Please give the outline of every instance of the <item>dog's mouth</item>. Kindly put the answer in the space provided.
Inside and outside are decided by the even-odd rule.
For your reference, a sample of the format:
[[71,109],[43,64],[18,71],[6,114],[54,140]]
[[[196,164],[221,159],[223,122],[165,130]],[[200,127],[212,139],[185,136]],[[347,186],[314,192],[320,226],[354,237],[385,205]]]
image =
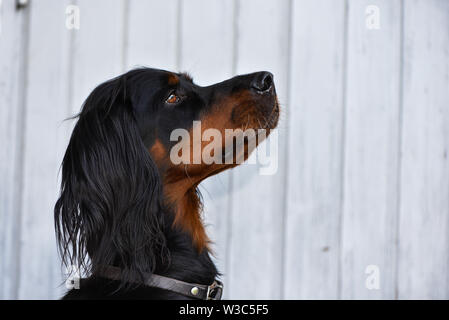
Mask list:
[[252,108],[254,109],[251,116],[249,117],[253,117],[243,127],[243,129],[251,129],[255,130],[258,134],[262,131],[266,131],[267,137],[271,130],[276,128],[278,124],[280,113],[280,109],[278,101],[276,96],[270,98],[267,102],[259,103]]
[[261,127],[260,125],[260,129],[268,130],[269,131],[276,128],[279,120],[280,112],[279,101],[278,103],[277,97],[274,97],[274,104],[270,113],[267,117],[263,117],[264,122],[263,122]]
[[273,86],[270,90],[261,94],[252,93],[250,91],[240,95],[240,97],[233,103],[231,115],[231,123],[243,130],[251,129],[256,130],[261,129],[265,130],[274,129],[278,123],[280,112],[279,104],[275,90]]
[[[223,163],[229,163],[230,159],[232,159],[232,164],[237,165],[247,160],[251,154],[258,146],[261,143],[268,137],[273,129],[275,129],[278,123],[280,114],[280,108],[276,97],[274,97],[274,104],[267,116],[260,112],[258,112],[254,120],[249,118],[248,122],[242,126],[240,134],[232,138],[231,144],[224,148],[222,152],[222,159]],[[250,122],[253,125],[249,125]]]

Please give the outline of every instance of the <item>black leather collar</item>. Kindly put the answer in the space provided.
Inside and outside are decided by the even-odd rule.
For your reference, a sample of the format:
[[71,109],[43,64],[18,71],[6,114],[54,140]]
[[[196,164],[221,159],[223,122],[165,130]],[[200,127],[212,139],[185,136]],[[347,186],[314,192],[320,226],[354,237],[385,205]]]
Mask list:
[[[210,285],[205,285],[190,283],[167,277],[155,274],[153,274],[144,280],[144,285],[151,287],[155,287],[167,290],[192,298],[206,300],[221,300],[223,288],[222,282],[216,280]],[[121,280],[121,272],[120,268],[111,266],[103,266],[97,274],[103,277],[114,280]]]

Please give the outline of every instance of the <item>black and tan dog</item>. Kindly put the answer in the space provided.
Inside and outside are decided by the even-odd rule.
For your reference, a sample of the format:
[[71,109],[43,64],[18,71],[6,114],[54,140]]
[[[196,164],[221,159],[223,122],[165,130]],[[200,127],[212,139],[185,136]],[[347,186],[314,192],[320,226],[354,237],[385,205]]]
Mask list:
[[[276,127],[280,114],[271,72],[261,72],[239,76],[211,86],[203,87],[195,85],[189,76],[155,69],[142,68],[130,71],[123,75],[99,85],[87,98],[80,113],[63,160],[61,193],[55,207],[55,224],[58,243],[65,264],[79,266],[90,276],[81,280],[80,288],[69,290],[64,299],[150,299],[219,298],[221,286],[216,279],[219,274],[210,257],[209,242],[202,223],[200,197],[197,189],[198,183],[209,177],[238,164],[234,163],[210,163],[174,164],[170,157],[170,151],[176,142],[170,139],[171,132],[179,127],[192,132],[193,121],[201,121],[201,130],[212,128],[224,133],[225,129],[248,128],[269,130]],[[226,142],[220,142],[220,152],[224,153]],[[245,160],[252,150],[245,148]]]

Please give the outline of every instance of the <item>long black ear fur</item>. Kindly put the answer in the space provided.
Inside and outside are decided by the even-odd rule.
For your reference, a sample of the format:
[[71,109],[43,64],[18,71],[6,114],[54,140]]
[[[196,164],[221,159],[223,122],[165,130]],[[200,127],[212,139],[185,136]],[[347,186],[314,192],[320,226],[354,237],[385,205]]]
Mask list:
[[77,123],[74,129],[62,163],[62,177],[61,192],[54,211],[56,235],[64,265],[77,266],[84,273],[94,273],[105,265],[115,265],[122,268],[122,282],[126,282],[154,271],[157,262],[168,258],[164,233],[164,219],[161,208],[161,183],[157,168],[152,160],[141,139],[131,101],[126,95],[126,79],[122,76],[98,86],[85,101]]

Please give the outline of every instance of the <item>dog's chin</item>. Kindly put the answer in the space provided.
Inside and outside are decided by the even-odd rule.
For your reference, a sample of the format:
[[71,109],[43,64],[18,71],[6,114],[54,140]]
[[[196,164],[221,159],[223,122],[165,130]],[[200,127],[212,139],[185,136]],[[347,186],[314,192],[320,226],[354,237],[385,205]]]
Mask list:
[[264,101],[259,107],[259,111],[256,117],[251,122],[255,124],[253,129],[257,131],[258,130],[266,130],[267,136],[268,136],[271,130],[276,128],[278,124],[280,113],[280,108],[277,96],[273,96],[268,103],[268,101]]
[[264,126],[260,129],[264,129],[267,130],[267,137],[271,130],[272,130],[276,128],[279,122],[280,110],[279,102],[278,101],[276,96],[274,99],[273,105],[269,114],[265,117],[264,122]]

